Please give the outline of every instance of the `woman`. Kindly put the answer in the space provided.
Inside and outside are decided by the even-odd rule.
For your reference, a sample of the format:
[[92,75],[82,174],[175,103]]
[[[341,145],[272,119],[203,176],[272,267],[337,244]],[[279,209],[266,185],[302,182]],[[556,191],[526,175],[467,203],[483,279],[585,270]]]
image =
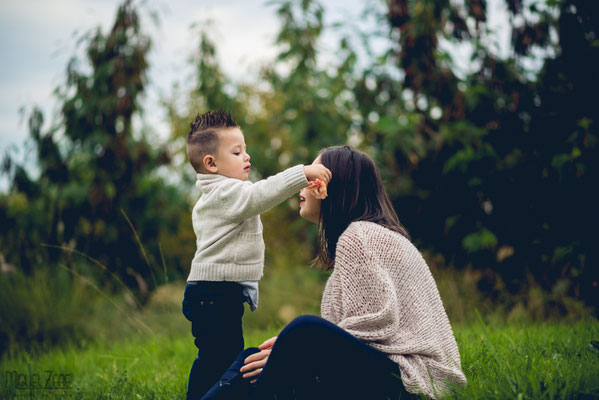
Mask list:
[[[300,216],[319,225],[319,245],[318,260],[332,271],[323,294],[321,306],[322,317],[302,316],[293,321],[276,337],[268,340],[257,349],[248,349],[241,354],[216,387],[228,386],[231,390],[211,390],[205,398],[264,398],[347,399],[404,398],[422,393],[432,398],[437,398],[466,383],[461,367],[457,345],[434,280],[426,263],[400,223],[382,184],[380,176],[371,158],[347,145],[324,149],[313,163],[323,163],[332,173],[327,199],[319,200],[307,188],[301,191]],[[244,380],[253,383],[249,387],[238,383]]]

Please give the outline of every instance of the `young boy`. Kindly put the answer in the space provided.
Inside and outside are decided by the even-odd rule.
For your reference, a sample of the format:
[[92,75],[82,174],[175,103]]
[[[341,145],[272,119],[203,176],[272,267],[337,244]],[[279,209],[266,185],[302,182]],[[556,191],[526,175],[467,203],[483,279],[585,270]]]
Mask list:
[[192,221],[197,240],[197,249],[193,259],[182,305],[183,313],[192,324],[192,332],[198,352],[190,372],[187,399],[200,399],[222,374],[244,346],[242,327],[243,303],[247,301],[253,312],[258,302],[258,280],[262,277],[264,260],[264,244],[259,214],[284,201],[308,185],[308,180],[320,179],[326,183],[331,179],[331,172],[321,164],[305,166],[297,165],[256,183],[247,182],[250,165],[242,130],[227,112],[212,111],[196,117],[187,138],[187,153],[190,162],[197,173],[196,186],[203,192],[192,211]]

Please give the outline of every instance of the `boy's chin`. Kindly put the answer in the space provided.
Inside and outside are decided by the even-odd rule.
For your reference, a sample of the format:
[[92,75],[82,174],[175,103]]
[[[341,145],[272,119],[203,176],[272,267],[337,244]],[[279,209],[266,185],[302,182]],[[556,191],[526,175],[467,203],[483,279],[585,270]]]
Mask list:
[[225,176],[232,179],[236,179],[244,181],[248,179],[249,175],[248,173],[236,174],[230,173],[232,174],[222,174]]

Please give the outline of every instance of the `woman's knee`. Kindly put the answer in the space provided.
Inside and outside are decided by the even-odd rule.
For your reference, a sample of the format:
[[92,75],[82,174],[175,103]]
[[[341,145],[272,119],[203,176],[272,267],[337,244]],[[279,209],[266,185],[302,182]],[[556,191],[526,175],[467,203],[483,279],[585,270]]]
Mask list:
[[288,324],[283,330],[280,334],[284,334],[287,331],[294,331],[299,329],[303,330],[308,329],[316,329],[329,322],[322,318],[315,315],[302,315],[297,317]]
[[278,337],[277,342],[282,342],[296,339],[305,340],[310,338],[319,337],[332,330],[332,329],[336,329],[336,326],[323,318],[313,315],[302,315],[291,321],[281,332]]
[[292,320],[287,326],[292,328],[296,327],[315,326],[319,326],[325,323],[331,323],[316,315],[311,315],[307,314],[305,315],[301,315]]

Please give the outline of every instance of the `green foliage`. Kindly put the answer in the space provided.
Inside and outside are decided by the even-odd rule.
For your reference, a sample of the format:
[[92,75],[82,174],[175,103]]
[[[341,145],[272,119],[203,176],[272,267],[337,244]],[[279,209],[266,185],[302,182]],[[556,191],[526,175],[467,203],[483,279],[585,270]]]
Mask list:
[[468,251],[472,253],[481,250],[489,249],[494,250],[497,245],[497,238],[492,232],[487,229],[482,229],[481,231],[469,234],[465,237],[462,242],[463,247]]
[[[372,6],[363,16],[377,26],[373,32],[356,32],[349,21],[337,25],[344,36],[325,65],[319,41],[326,30],[323,7],[316,0],[272,2],[281,24],[276,40],[280,53],[255,76],[241,83],[232,82],[220,69],[210,23],[197,24],[198,48],[191,60],[196,69],[194,80],[164,101],[172,131],[169,146],[155,148],[133,126],[134,115],[142,116],[139,101],[146,88],[147,54],[150,43],[130,2],[122,4],[111,32],[93,31],[80,39],[86,50],[85,62],[73,58],[67,67],[65,83],[55,91],[61,104],[59,123],[45,129],[43,114],[34,108],[29,119],[32,152],[39,175],[6,157],[2,167],[12,183],[8,192],[0,194],[0,265],[3,273],[17,269],[20,276],[35,277],[64,265],[79,272],[102,290],[132,288],[142,304],[159,283],[186,276],[196,243],[188,212],[196,199],[191,196],[195,175],[183,156],[189,124],[197,113],[217,108],[230,110],[243,129],[254,166],[253,181],[297,163],[310,163],[322,147],[347,143],[366,151],[376,159],[398,214],[419,247],[443,258],[437,273],[446,277],[438,283],[451,293],[450,313],[470,313],[474,303],[456,300],[467,287],[472,299],[477,288],[513,318],[538,319],[586,311],[575,298],[597,306],[599,248],[594,242],[597,219],[598,144],[595,70],[599,62],[597,39],[597,3],[572,0],[527,3],[507,0],[513,50],[505,60],[498,57],[486,40],[487,2],[410,1],[396,0]],[[272,281],[263,281],[264,296],[275,296],[274,304],[264,304],[265,314],[252,314],[250,323],[262,327],[282,323],[300,310],[317,310],[317,303],[291,294],[288,299],[279,301],[283,288],[299,287],[314,294],[324,281],[316,271],[306,278],[291,267],[308,265],[314,254],[315,228],[297,217],[297,199],[292,199],[264,215],[267,273],[272,273]],[[4,313],[0,325],[22,327],[25,344],[49,326],[47,308],[22,305],[21,315],[32,318],[31,329],[16,315]],[[458,71],[443,42],[472,45],[471,72]],[[180,187],[167,184],[158,170],[166,168],[182,177]],[[447,265],[459,267],[465,278],[451,281]],[[9,291],[3,302],[26,298],[27,284],[21,293]],[[3,330],[12,347],[19,346],[17,330]],[[78,336],[68,322],[64,322],[65,337]],[[45,297],[32,300],[33,305],[47,302],[49,309],[57,306]],[[537,53],[540,70],[526,69]],[[383,39],[383,50],[370,42]],[[174,149],[178,157],[172,157],[164,148]],[[279,305],[289,305],[282,314]]]
[[[197,89],[191,90],[187,107],[176,120],[190,121],[195,113],[214,107],[230,108],[243,128],[253,163],[259,171],[253,179],[271,175],[295,163],[309,163],[324,146],[349,143],[371,154],[379,166],[399,216],[419,247],[441,254],[449,264],[485,271],[480,287],[495,298],[502,296],[498,288],[512,294],[527,294],[535,284],[550,294],[556,285],[568,282],[564,297],[575,297],[597,307],[597,297],[591,294],[599,284],[597,247],[591,241],[599,221],[593,205],[599,201],[592,187],[597,175],[597,109],[591,99],[598,89],[592,70],[599,62],[596,40],[596,5],[572,0],[538,4],[507,1],[514,50],[508,58],[499,58],[487,40],[487,2],[393,1],[363,14],[380,27],[372,32],[344,36],[329,63],[324,65],[319,55],[319,39],[324,31],[322,6],[315,1],[273,3],[282,23],[276,40],[281,52],[255,79],[235,85],[220,73],[207,29],[201,36]],[[472,46],[472,72],[458,71],[444,43]],[[296,218],[294,201],[277,208],[273,229]],[[312,242],[314,231],[298,230],[292,223],[292,238]],[[538,72],[523,67],[539,52],[543,54]],[[386,49],[374,50],[368,40],[386,38]],[[188,130],[173,122],[173,138],[183,138]],[[207,76],[214,76],[218,84],[207,87]]]
[[[61,105],[59,122],[43,132],[43,114],[34,108],[29,119],[30,138],[34,148],[34,163],[39,170],[39,176],[6,157],[3,170],[12,182],[8,193],[0,194],[0,213],[2,260],[29,275],[40,269],[54,270],[58,264],[81,260],[80,256],[73,256],[70,250],[78,250],[104,267],[88,271],[95,281],[117,288],[114,274],[129,287],[134,288],[142,302],[157,284],[155,269],[165,269],[159,244],[160,234],[177,231],[185,205],[181,192],[158,175],[157,170],[171,161],[164,148],[155,148],[133,129],[133,117],[141,113],[139,101],[146,87],[147,54],[151,41],[141,30],[137,11],[130,1],[126,1],[119,7],[113,28],[105,35],[98,29],[82,37],[80,42],[85,46],[86,58],[84,64],[74,57],[68,64],[65,83],[55,90]],[[183,269],[182,260],[171,256],[167,248],[165,257],[174,273]]]
[[[398,159],[396,170],[388,170],[391,185],[399,187],[407,169],[410,191],[398,192],[395,203],[405,225],[423,246],[441,254],[458,266],[469,264],[482,270],[494,270],[496,277],[486,288],[502,287],[512,293],[525,292],[532,281],[550,293],[557,285],[567,286],[566,293],[597,307],[597,297],[592,294],[599,282],[596,265],[599,259],[596,246],[589,242],[599,221],[593,206],[599,199],[591,187],[597,173],[597,108],[589,105],[598,88],[591,69],[599,63],[599,54],[595,45],[597,5],[576,1],[549,2],[543,5],[509,1],[514,54],[507,59],[498,58],[491,47],[480,43],[486,19],[486,2],[467,2],[463,10],[448,2],[410,2],[398,0],[390,3],[390,22],[397,34],[398,66],[404,71],[403,90],[413,91],[422,119],[410,127],[418,132],[413,135],[427,137],[424,155],[418,158],[386,157]],[[465,79],[458,79],[438,52],[439,37],[456,42],[469,41],[476,47],[471,61],[481,66]],[[543,66],[537,73],[521,67],[539,49],[544,51]],[[384,142],[383,154],[394,150]],[[469,17],[477,23],[473,26],[465,23]],[[584,66],[578,67],[580,59],[586,59]],[[431,113],[438,106],[437,119]],[[557,41],[549,38],[552,31]]]

